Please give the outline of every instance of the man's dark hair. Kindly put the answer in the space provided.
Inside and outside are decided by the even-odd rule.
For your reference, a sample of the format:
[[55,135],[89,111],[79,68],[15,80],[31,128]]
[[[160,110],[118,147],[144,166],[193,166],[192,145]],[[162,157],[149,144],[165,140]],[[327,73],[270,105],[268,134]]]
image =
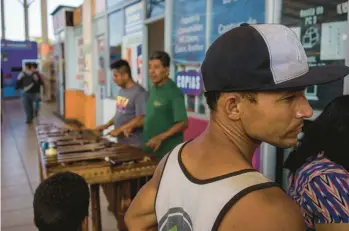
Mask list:
[[32,62],[34,63],[31,63],[31,66],[36,69],[38,68],[38,64],[36,62]]
[[125,60],[121,59],[117,61],[112,63],[110,66],[110,69],[115,69],[119,71],[119,72],[124,74],[124,73],[128,74],[128,76],[132,79],[131,69],[129,63]]
[[338,164],[343,166],[349,172],[349,164],[348,157],[343,152],[346,148],[348,144],[349,130],[349,94],[336,98],[327,105],[319,116],[313,121],[309,123],[308,127],[304,129],[304,134],[300,141],[298,146],[294,151],[290,153],[288,158],[285,162],[284,167],[290,171],[290,174],[294,176],[295,172],[303,165],[310,162],[320,154],[323,152],[325,157]]
[[41,183],[35,191],[33,204],[34,210],[34,222],[39,231],[77,231],[81,226],[83,221],[88,214],[89,204],[89,189],[87,184],[83,178],[75,173],[67,172],[61,172],[63,173],[58,173],[48,178]]
[[[206,99],[206,103],[207,103],[211,111],[216,111],[217,107],[217,103],[221,95],[221,92],[215,91],[211,91],[209,92],[205,92],[204,95]],[[248,99],[251,103],[255,103],[257,102],[256,97],[256,93],[254,92],[236,92],[243,98],[244,98]]]
[[32,63],[30,62],[25,62],[24,66],[25,64],[25,67],[30,68],[32,67]]
[[162,51],[155,51],[149,58],[149,60],[160,60],[161,63],[163,67],[169,67],[170,65],[170,61],[171,61],[170,57],[166,52]]

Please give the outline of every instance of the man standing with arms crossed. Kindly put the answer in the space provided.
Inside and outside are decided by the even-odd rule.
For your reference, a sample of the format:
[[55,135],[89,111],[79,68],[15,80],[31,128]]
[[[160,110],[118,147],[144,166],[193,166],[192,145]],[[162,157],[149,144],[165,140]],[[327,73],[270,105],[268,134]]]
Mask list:
[[184,95],[174,82],[169,78],[170,64],[170,57],[166,52],[160,51],[156,51],[149,57],[149,75],[151,80],[154,85],[150,88],[149,97],[146,108],[146,115],[144,121],[140,120],[136,125],[128,127],[128,133],[137,127],[143,127],[144,129],[143,138],[144,144],[143,149],[147,152],[154,152],[157,157],[161,158],[177,145],[183,142],[183,131],[188,127],[187,114],[184,99]]
[[305,87],[329,82],[342,78],[349,74],[349,68],[345,66],[319,67],[309,70],[306,54],[295,33],[285,26],[276,24],[267,24],[251,25],[244,24],[227,32],[217,39],[208,50],[201,68],[207,102],[211,110],[209,125],[205,132],[190,142],[179,145],[160,162],[152,179],[141,189],[128,210],[125,220],[130,231],[147,230],[169,231],[167,230],[233,231],[305,231],[305,224],[299,208],[276,184],[270,181],[252,167],[252,157],[257,147],[263,142],[284,148],[295,146],[297,142],[297,135],[301,132],[304,119],[312,116],[312,110],[304,94]]

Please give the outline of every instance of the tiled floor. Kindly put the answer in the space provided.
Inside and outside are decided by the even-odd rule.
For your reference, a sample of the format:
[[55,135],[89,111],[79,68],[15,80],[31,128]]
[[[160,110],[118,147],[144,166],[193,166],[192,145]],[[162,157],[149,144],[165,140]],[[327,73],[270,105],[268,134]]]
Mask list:
[[[1,126],[1,219],[1,231],[32,231],[37,230],[33,224],[33,214],[32,207],[33,193],[39,183],[39,178],[36,141],[35,132],[35,124],[30,125],[26,125],[23,107],[20,100],[4,100],[2,103],[3,120]],[[107,204],[103,192],[101,200],[102,224],[103,231],[108,231],[117,230],[117,225],[115,219],[112,214],[107,211]],[[62,122],[51,113],[55,108],[55,104],[42,104],[41,112],[39,117],[36,122],[61,124]]]

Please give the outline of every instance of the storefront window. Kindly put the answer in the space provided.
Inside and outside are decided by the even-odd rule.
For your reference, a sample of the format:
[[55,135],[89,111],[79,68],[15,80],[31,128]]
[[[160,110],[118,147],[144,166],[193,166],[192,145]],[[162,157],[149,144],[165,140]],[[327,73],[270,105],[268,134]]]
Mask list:
[[255,0],[233,1],[219,1],[213,0],[212,3],[211,24],[210,33],[210,43],[211,43],[220,36],[227,31],[244,23],[256,24],[257,23],[264,23],[265,19],[265,0]]
[[[320,66],[336,64],[341,65],[345,65],[345,44],[348,43],[347,36],[348,21],[347,23],[348,2],[343,0],[320,1],[318,0],[303,0],[301,4],[293,0],[284,0],[282,10],[282,24],[291,27],[298,36],[307,54],[309,66]],[[306,91],[307,98],[314,109],[321,110],[334,98],[343,94],[343,79],[329,84],[309,87]]]
[[206,1],[198,0],[178,0],[173,2],[173,30],[172,34],[173,54],[173,59],[176,63],[187,64],[197,64],[201,63],[204,58],[206,46],[205,47],[206,37]]
[[107,7],[109,8],[115,6],[119,4],[122,4],[124,0],[107,0]]
[[95,0],[95,14],[97,14],[105,11],[106,7],[106,0]]
[[[207,8],[206,1],[198,0],[175,0],[173,4],[172,50],[176,73],[175,80],[178,86],[186,96],[187,111],[203,114],[208,114],[209,112],[203,92],[203,87],[202,78],[200,72],[200,65],[204,58],[206,50],[211,43],[225,32],[245,22],[250,23],[265,23],[265,0],[226,1],[218,0],[212,0],[211,13],[207,15]],[[207,16],[210,23],[206,25]],[[205,33],[208,29],[208,34]]]
[[[124,17],[122,9],[109,15],[108,19],[109,41],[109,45],[110,63],[112,63],[121,58],[122,52],[122,40],[124,33]],[[108,86],[110,89],[111,95],[109,95],[113,98],[116,97],[118,93],[120,88],[113,82],[112,78],[112,74],[109,68],[108,69]]]
[[146,0],[146,5],[147,13],[146,18],[152,18],[160,16],[164,14],[165,10],[165,0]]

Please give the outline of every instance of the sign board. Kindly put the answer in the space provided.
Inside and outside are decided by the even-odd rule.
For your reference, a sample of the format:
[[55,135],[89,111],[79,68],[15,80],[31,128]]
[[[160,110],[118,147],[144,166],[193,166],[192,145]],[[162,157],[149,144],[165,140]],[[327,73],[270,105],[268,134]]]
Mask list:
[[211,32],[210,30],[210,43],[211,43],[224,33],[238,26],[243,23],[255,24],[258,23],[264,23],[265,19],[265,0],[213,0],[212,3]]
[[82,36],[80,36],[76,38],[76,50],[77,48],[76,55],[77,55],[76,58],[77,65],[76,66],[76,77],[78,89],[82,89],[81,90],[85,88],[84,83],[85,62],[84,41],[84,40]]
[[197,96],[201,95],[203,86],[202,82],[202,78],[200,72],[191,70],[193,71],[181,71],[176,73],[175,81],[176,81],[177,86],[181,89],[184,94],[188,95]]
[[105,82],[105,75],[106,77],[105,68],[105,61],[104,57],[105,53],[105,37],[103,36],[101,36],[97,38],[97,49],[98,67],[98,83],[100,84],[104,84]]
[[122,56],[123,59],[127,60],[131,68],[132,78],[133,76],[134,81],[145,87],[146,82],[143,77],[142,70],[143,57],[142,56],[142,32],[140,32],[129,35],[123,37]]
[[130,6],[125,9],[125,35],[141,31],[142,29],[143,23],[143,10],[142,3],[140,2]]
[[[301,5],[291,0],[283,0],[283,13],[281,23],[291,28],[298,36],[306,52],[308,59],[308,63],[310,67],[331,65],[345,65],[345,43],[348,43],[347,34],[348,20],[347,22],[348,2],[343,0],[332,0],[331,4],[315,5],[313,1],[304,0]],[[312,86],[306,89],[306,95],[311,105],[314,109],[321,110],[333,99],[343,94],[343,79],[335,82],[323,85]]]
[[206,46],[205,47],[206,37],[206,1],[198,0],[177,0],[173,2],[173,29],[172,33],[173,55],[173,60],[178,63],[201,63],[204,58]]

